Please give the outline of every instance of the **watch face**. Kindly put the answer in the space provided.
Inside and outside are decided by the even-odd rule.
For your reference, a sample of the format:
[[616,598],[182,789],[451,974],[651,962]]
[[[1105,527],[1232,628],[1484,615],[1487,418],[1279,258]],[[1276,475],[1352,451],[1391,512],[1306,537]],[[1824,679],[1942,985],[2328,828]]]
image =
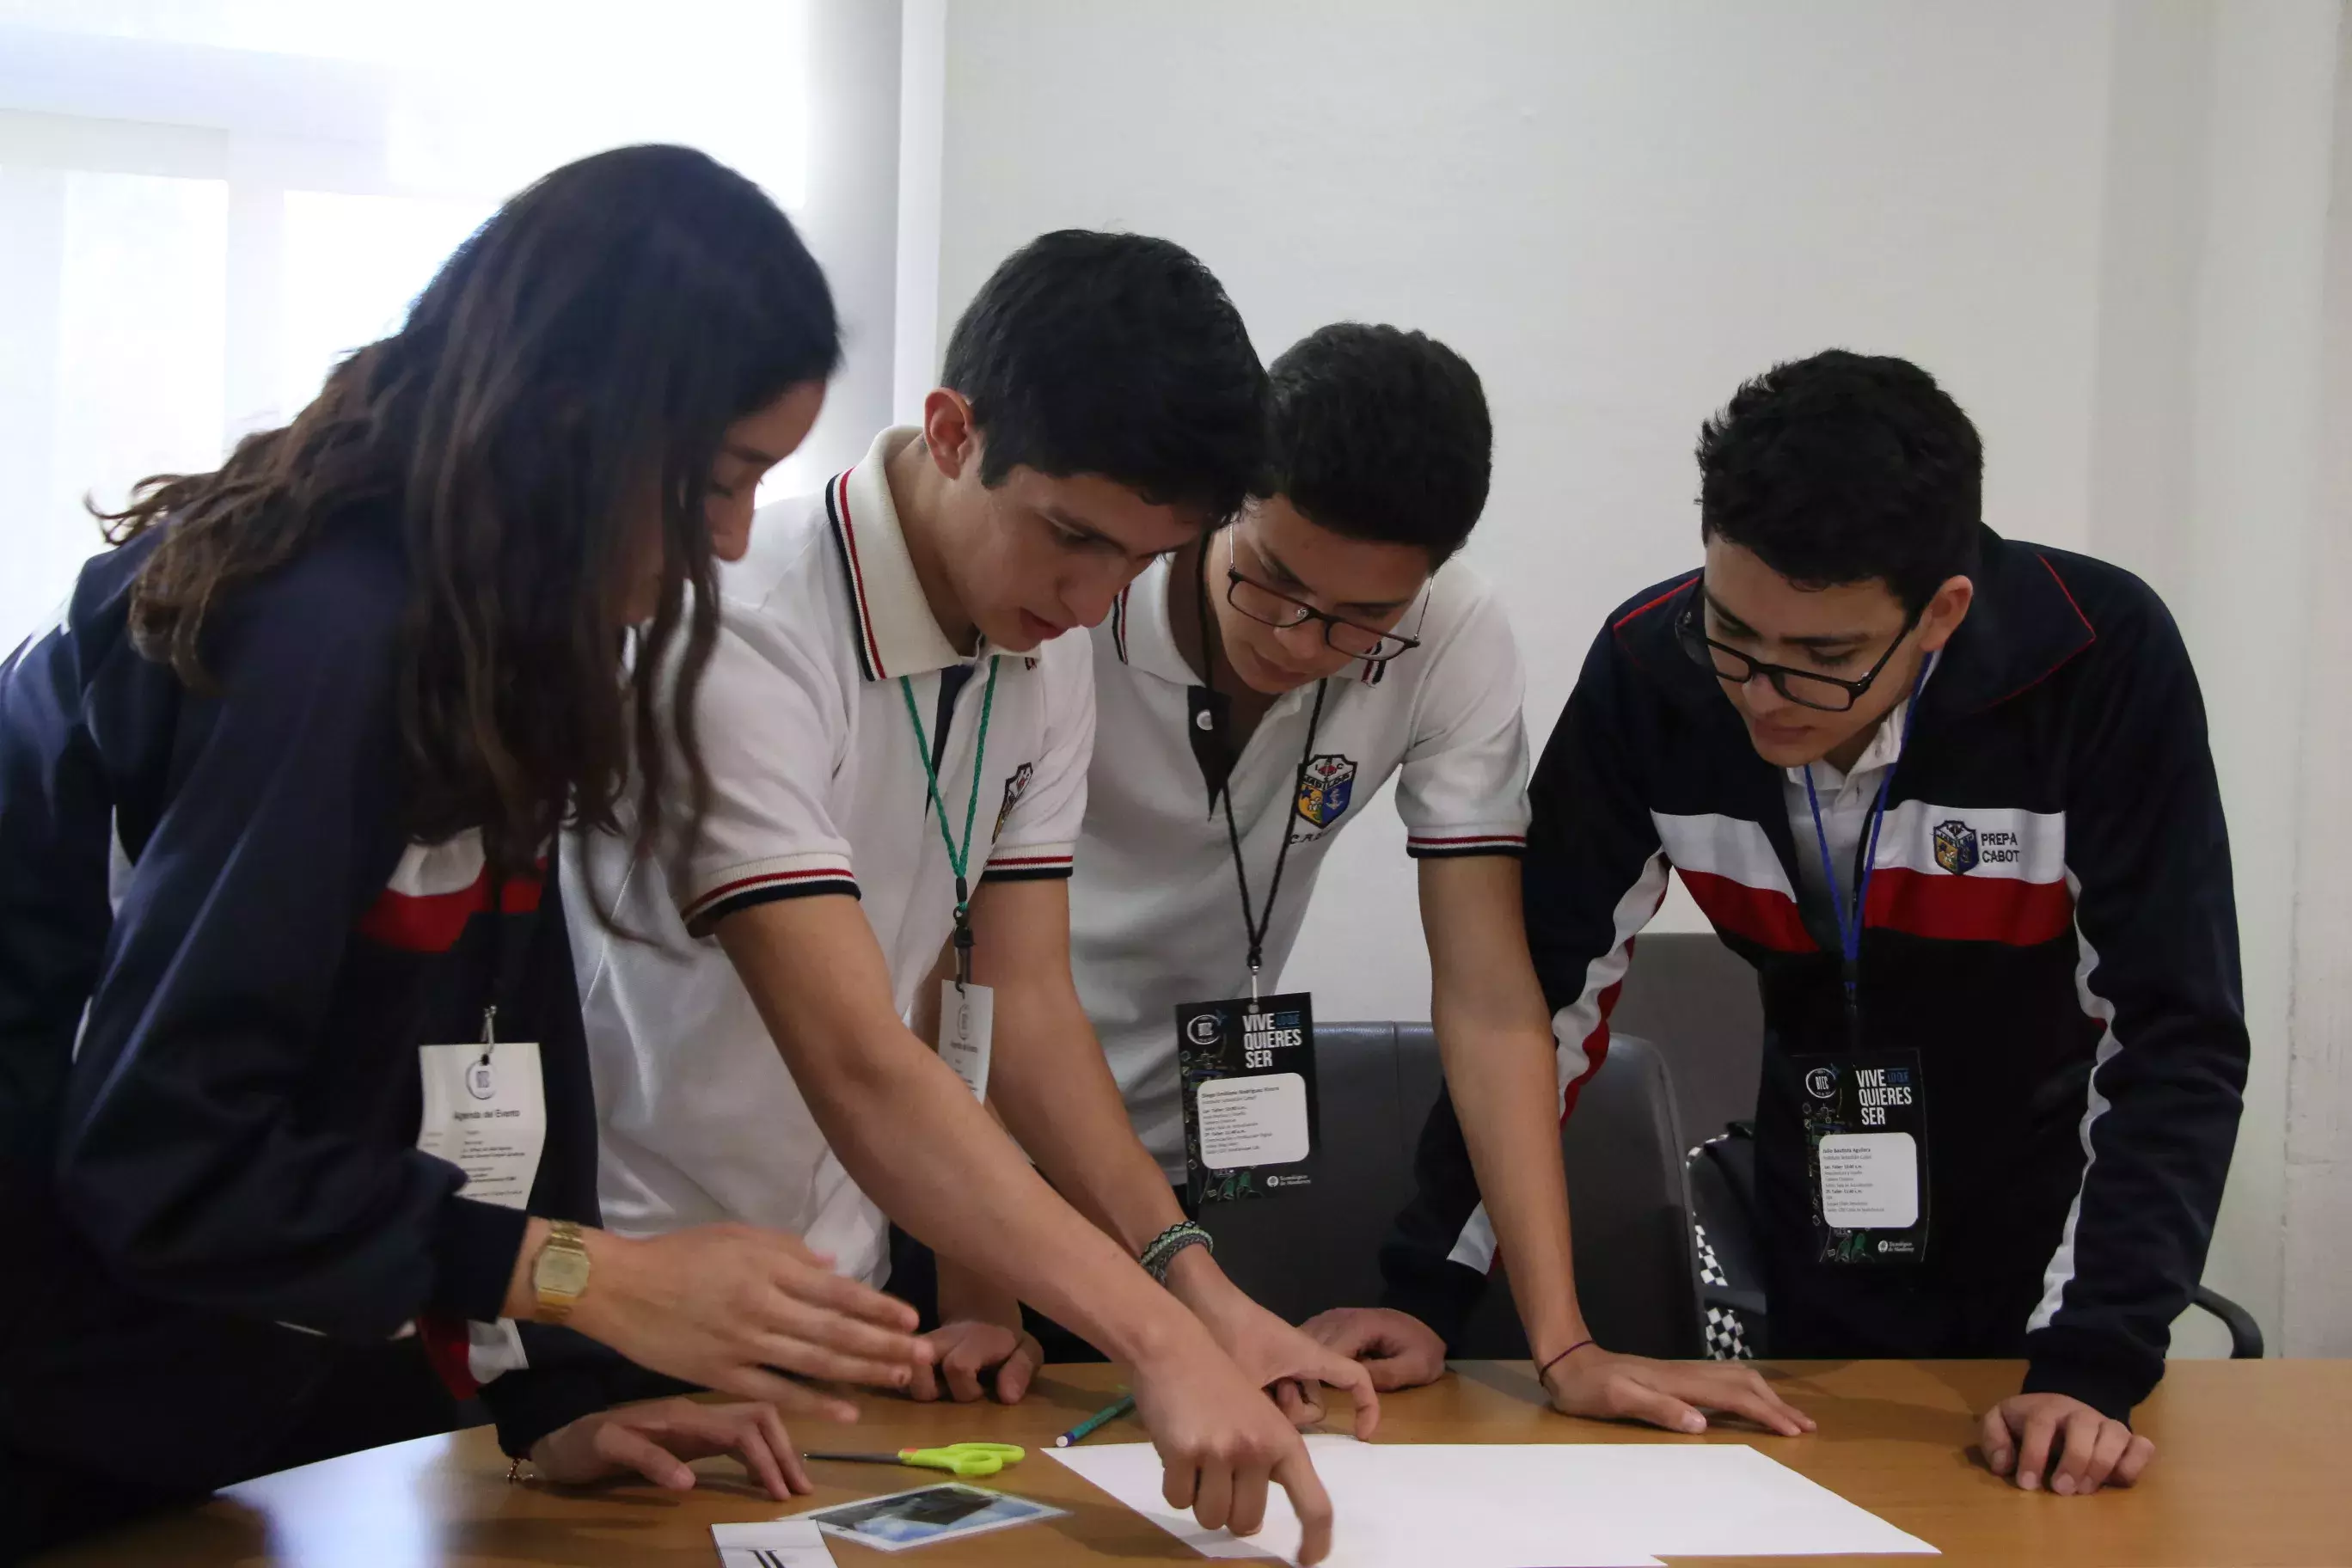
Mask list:
[[584,1253],[551,1247],[543,1250],[535,1270],[534,1285],[541,1290],[559,1295],[571,1296],[579,1294],[588,1282],[590,1263]]

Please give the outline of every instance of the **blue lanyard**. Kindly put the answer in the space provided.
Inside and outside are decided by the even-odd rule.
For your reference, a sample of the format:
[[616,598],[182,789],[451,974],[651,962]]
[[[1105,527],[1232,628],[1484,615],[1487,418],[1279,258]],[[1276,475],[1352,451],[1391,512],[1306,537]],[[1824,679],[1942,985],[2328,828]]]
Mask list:
[[1883,773],[1866,826],[1867,846],[1850,913],[1842,895],[1809,763],[1805,770],[1806,786],[1825,881],[1838,929],[1843,958],[1843,976],[1850,1031],[1859,1046],[1858,990],[1859,961],[1868,889],[1874,868],[1875,852],[1886,799],[1895,767],[1909,750],[1911,732],[1917,716],[1919,694],[1935,656],[1929,653],[1923,660],[1909,697],[1897,759]]

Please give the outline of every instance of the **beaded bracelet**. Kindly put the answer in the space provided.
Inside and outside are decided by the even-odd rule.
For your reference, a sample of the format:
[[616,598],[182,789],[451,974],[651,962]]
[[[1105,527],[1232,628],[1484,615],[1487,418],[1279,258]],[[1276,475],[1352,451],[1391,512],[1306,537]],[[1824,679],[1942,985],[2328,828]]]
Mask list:
[[1157,1282],[1165,1286],[1169,1270],[1175,1258],[1184,1250],[1194,1246],[1206,1247],[1213,1257],[1214,1241],[1208,1232],[1196,1223],[1189,1220],[1169,1226],[1143,1249],[1140,1258],[1141,1265]]

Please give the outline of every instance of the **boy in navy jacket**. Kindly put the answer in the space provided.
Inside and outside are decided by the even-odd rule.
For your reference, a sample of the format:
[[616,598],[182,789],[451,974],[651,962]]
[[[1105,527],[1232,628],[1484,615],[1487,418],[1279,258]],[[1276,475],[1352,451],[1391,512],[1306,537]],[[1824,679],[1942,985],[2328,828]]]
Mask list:
[[[1833,352],[1778,368],[1745,385],[1699,440],[1704,568],[1638,593],[1602,627],[1535,776],[1525,884],[1528,936],[1555,1019],[1564,1117],[1608,1050],[1609,1012],[1638,933],[1677,871],[1724,941],[1756,968],[1767,1017],[1758,1119],[1758,1194],[1773,1355],[2026,1358],[2024,1390],[1983,1415],[1982,1444],[1995,1470],[2065,1495],[2134,1480],[2154,1451],[2127,1417],[2160,1378],[2169,1330],[2201,1272],[2234,1142],[2247,1059],[2228,844],[2199,689],[2177,627],[2151,589],[2112,564],[1998,536],[1979,521],[1981,446],[1965,414],[1916,365]],[[1452,1103],[1442,1100],[1423,1139],[1417,1195],[1384,1254],[1389,1305],[1450,1336],[1484,1285],[1491,1237]]]

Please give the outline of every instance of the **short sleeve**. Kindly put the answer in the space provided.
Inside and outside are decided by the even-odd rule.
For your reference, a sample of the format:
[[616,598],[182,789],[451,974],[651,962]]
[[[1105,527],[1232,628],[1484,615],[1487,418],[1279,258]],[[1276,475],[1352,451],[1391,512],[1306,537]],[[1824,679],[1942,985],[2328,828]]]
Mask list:
[[1453,633],[1433,650],[1414,704],[1412,731],[1400,773],[1397,805],[1407,831],[1407,852],[1415,858],[1522,853],[1529,815],[1527,795],[1528,763],[1522,712],[1524,673],[1515,639],[1499,603],[1472,577],[1466,603]]
[[[720,630],[694,700],[695,736],[711,785],[707,812],[685,855],[676,897],[688,931],[704,932],[717,919],[751,905],[789,897],[857,892],[849,844],[828,808],[831,782],[845,752],[848,725],[846,699],[828,661],[810,650],[768,609],[730,602],[722,608]],[[672,821],[682,821],[687,809],[684,771],[673,768]]]
[[1037,760],[1016,770],[1008,781],[983,878],[996,880],[1065,879],[1072,875],[1075,848],[1085,813],[1096,716],[1093,658],[1089,639],[1070,635],[1047,645],[1039,663],[1044,710],[1043,740]]

